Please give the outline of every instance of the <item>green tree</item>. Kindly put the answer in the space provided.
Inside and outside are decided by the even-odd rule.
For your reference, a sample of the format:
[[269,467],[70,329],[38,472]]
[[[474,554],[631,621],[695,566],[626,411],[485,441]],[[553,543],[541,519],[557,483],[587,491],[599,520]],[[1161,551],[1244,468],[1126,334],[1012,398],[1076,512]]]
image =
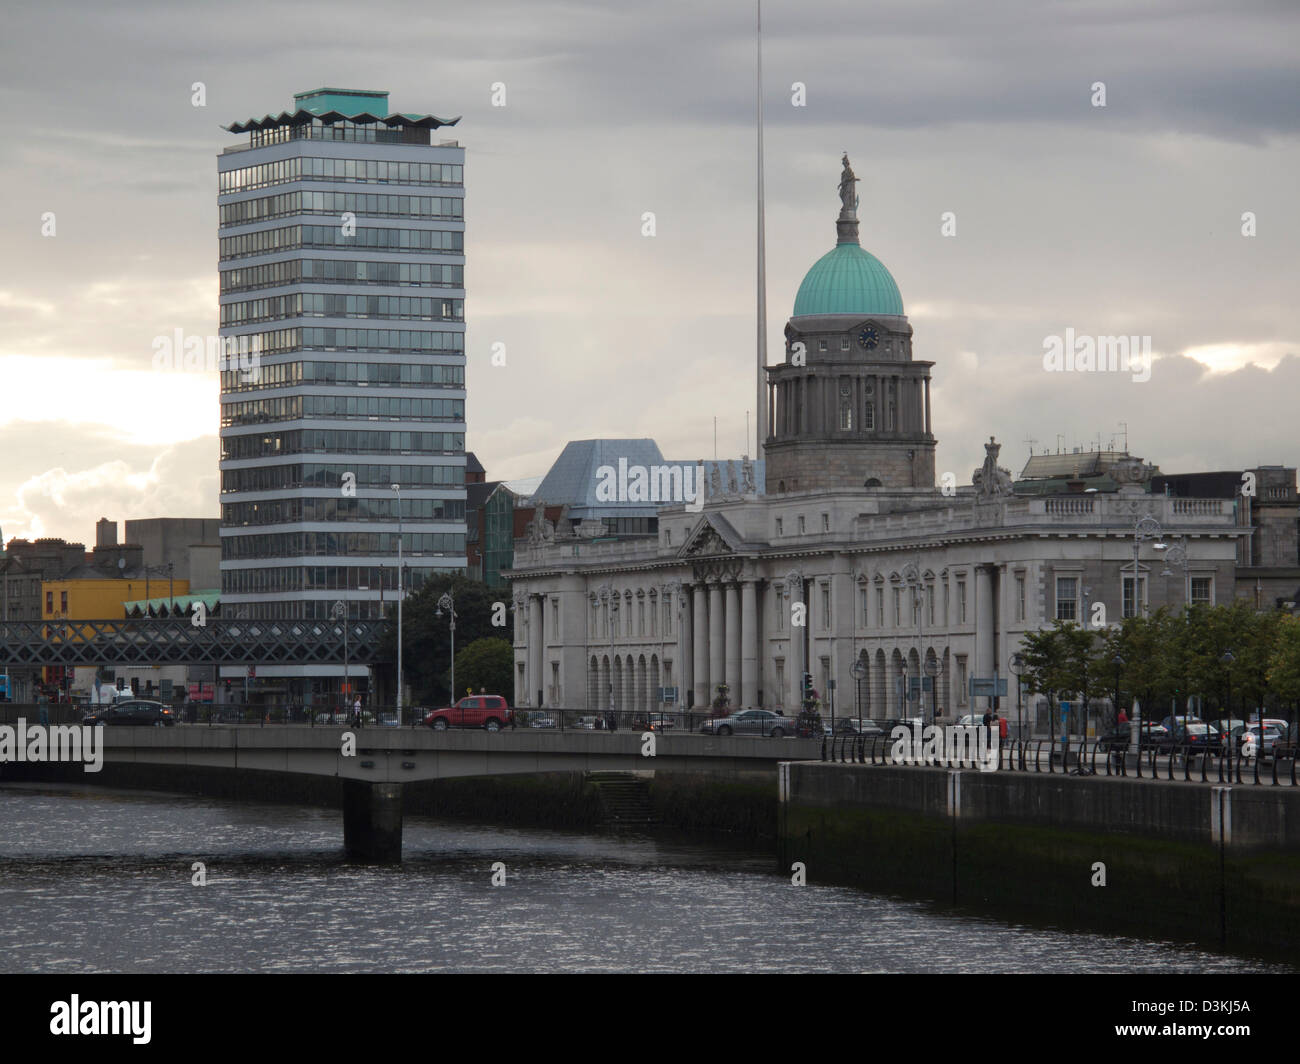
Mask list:
[[487,693],[504,695],[508,701],[513,701],[513,666],[514,654],[512,642],[506,639],[491,637],[484,637],[476,640],[458,651],[456,657],[456,682],[459,689],[457,695],[467,689],[476,692],[482,687]]
[[[482,583],[457,575],[430,577],[419,590],[408,596],[403,605],[403,671],[415,703],[446,703],[452,699],[449,687],[450,646],[449,614],[445,609],[438,617],[438,600],[445,592],[451,592],[455,602],[457,645],[467,646],[482,638],[504,639],[513,646],[513,623],[508,592],[490,590]],[[397,638],[396,608],[388,609],[388,622],[380,643],[380,653],[395,663]],[[395,684],[395,664],[385,670],[389,689]],[[500,692],[511,698],[512,686]],[[501,626],[493,625],[494,619],[502,621]],[[456,683],[461,684],[459,672]]]
[[1300,701],[1300,618],[1293,616],[1279,617],[1274,634],[1274,642],[1268,665],[1268,682],[1282,702],[1291,706],[1293,710]]

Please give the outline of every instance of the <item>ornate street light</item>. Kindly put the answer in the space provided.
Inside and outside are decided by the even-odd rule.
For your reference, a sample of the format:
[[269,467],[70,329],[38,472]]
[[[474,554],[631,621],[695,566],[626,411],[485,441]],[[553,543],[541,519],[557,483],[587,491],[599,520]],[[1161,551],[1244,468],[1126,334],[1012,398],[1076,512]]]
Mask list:
[[1160,523],[1151,515],[1147,513],[1135,523],[1134,534],[1133,559],[1133,617],[1145,616],[1145,608],[1140,596],[1140,587],[1139,558],[1141,542],[1148,539],[1156,541],[1155,545],[1156,549],[1163,549],[1165,544],[1158,542],[1162,532]]
[[450,704],[454,707],[458,701],[456,693],[455,678],[455,630],[457,614],[454,607],[454,594],[450,589],[441,595],[436,604],[435,616],[440,618],[443,614],[444,609],[448,611],[450,620],[450,677],[451,697]]

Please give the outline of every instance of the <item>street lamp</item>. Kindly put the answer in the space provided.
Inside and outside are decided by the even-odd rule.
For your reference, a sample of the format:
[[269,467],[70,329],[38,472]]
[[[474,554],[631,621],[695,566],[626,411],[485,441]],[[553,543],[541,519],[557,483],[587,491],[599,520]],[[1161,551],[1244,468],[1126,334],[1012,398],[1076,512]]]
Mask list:
[[1190,587],[1190,575],[1189,571],[1190,561],[1187,553],[1186,536],[1180,536],[1178,544],[1168,547],[1164,553],[1165,564],[1160,576],[1167,577],[1175,574],[1170,568],[1171,564],[1179,567],[1183,573],[1185,605],[1191,606]]
[[403,681],[403,614],[404,580],[402,556],[403,543],[402,522],[402,509],[399,483],[392,483],[391,488],[396,495],[396,506],[398,529],[398,562],[397,566],[398,574],[397,602],[398,622],[397,661],[397,682],[396,705],[398,727],[402,725]]
[[[1139,562],[1140,542],[1149,539],[1158,541],[1162,531],[1160,524],[1152,515],[1146,514],[1135,523],[1134,534],[1133,559],[1133,617],[1145,616],[1145,607],[1140,601]],[[1157,549],[1164,549],[1164,544],[1156,541],[1155,545]]]
[[612,714],[615,710],[614,666],[615,658],[614,636],[615,620],[619,610],[620,594],[611,587],[609,583],[603,583],[598,590],[598,597],[607,609],[607,627],[609,643],[608,711]]
[[851,669],[851,673],[855,681],[855,711],[857,728],[861,730],[862,713],[861,700],[861,681],[866,676],[868,671],[867,667],[860,657],[855,659],[854,663]]
[[457,702],[455,679],[455,631],[457,614],[454,608],[454,596],[451,589],[441,595],[436,605],[435,616],[442,617],[444,608],[449,614],[450,650],[450,680],[451,694],[450,705],[455,706]]
[[[937,681],[942,672],[943,666],[941,661],[936,655],[925,658],[924,670],[931,680],[932,698],[932,724],[937,723]],[[924,723],[922,708],[922,723]]]
[[1119,727],[1120,699],[1120,687],[1121,671],[1126,662],[1118,652],[1112,659],[1112,663],[1115,668],[1115,697],[1114,701],[1115,715],[1115,727],[1117,731]]
[[1228,766],[1229,780],[1232,780],[1233,750],[1235,744],[1232,731],[1231,686],[1231,667],[1236,658],[1229,648],[1220,658],[1225,667],[1226,698],[1227,720],[1229,725],[1228,734]]
[[342,689],[343,695],[343,706],[345,713],[347,708],[347,699],[349,683],[348,624],[346,603],[342,600],[337,600],[332,611],[335,617],[341,620],[343,629],[344,645],[344,673]]
[[1017,679],[1017,715],[1018,739],[1023,741],[1024,737],[1023,722],[1021,703],[1021,683],[1020,678],[1025,670],[1026,664],[1023,654],[1017,650],[1011,657],[1009,663],[1009,670]]
[[[808,649],[806,640],[807,628],[807,618],[805,610],[803,632],[799,639],[801,667],[798,671],[799,683],[799,696],[796,701],[800,712],[803,710],[806,693],[803,689],[803,677],[808,671]],[[799,570],[793,569],[786,574],[785,583],[792,607],[795,602],[803,603],[803,576]],[[793,609],[791,609],[791,657],[795,657],[793,653],[796,634],[793,630]]]

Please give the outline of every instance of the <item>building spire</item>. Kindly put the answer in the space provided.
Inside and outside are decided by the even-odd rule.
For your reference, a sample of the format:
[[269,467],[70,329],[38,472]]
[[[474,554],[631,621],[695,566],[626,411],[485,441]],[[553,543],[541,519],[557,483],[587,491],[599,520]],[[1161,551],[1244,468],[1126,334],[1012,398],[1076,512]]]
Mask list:
[[855,186],[860,179],[855,177],[846,152],[841,159],[843,168],[839,185],[839,193],[842,205],[837,221],[837,244],[859,244],[859,223],[857,215],[858,198]]
[[762,461],[765,453],[765,442],[768,432],[768,388],[766,378],[767,350],[765,221],[764,166],[762,81],[761,0],[756,1],[756,37],[757,59],[756,81],[757,177],[757,308],[757,366],[755,422],[755,458]]

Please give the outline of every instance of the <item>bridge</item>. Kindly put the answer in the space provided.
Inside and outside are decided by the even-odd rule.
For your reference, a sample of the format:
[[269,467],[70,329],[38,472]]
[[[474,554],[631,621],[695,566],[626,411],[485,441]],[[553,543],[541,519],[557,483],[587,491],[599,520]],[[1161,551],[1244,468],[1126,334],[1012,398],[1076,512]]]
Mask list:
[[386,622],[378,620],[322,621],[287,621],[208,618],[201,626],[186,618],[135,618],[110,620],[56,620],[0,622],[0,666],[195,665],[342,664],[365,666],[387,660],[380,653],[380,638]]
[[[526,729],[491,733],[478,730],[433,731],[427,728],[368,727],[357,729],[296,725],[269,726],[177,726],[165,728],[98,728],[104,763],[214,768],[238,772],[284,773],[334,777],[343,780],[345,853],[352,859],[389,863],[402,860],[402,785],[418,781],[557,772],[625,772],[648,769],[704,773],[731,773],[745,769],[771,769],[774,789],[777,764],[783,761],[816,759],[820,753],[820,740],[752,737],[719,737],[696,734],[655,734],[632,731],[605,731]],[[79,782],[94,782],[96,777],[71,764]]]

